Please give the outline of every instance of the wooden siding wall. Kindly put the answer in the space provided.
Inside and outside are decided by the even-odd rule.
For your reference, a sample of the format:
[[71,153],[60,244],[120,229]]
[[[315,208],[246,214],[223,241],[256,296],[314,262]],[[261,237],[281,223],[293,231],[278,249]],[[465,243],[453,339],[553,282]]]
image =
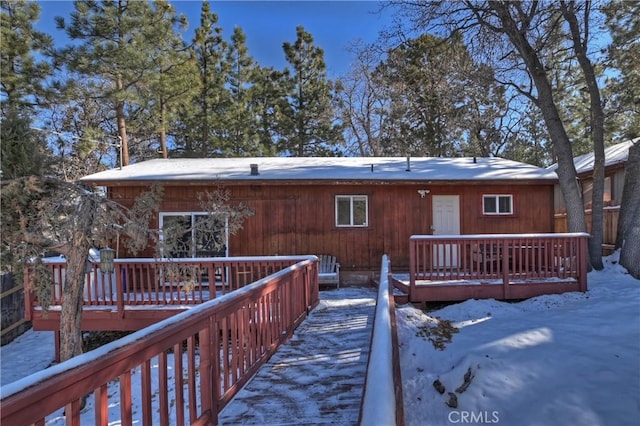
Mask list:
[[[265,185],[227,185],[233,194],[231,203],[246,202],[255,212],[255,216],[248,218],[242,230],[230,238],[229,256],[316,254],[336,255],[344,271],[375,271],[383,254],[388,254],[396,269],[409,268],[409,237],[415,234],[431,234],[433,195],[460,195],[461,234],[496,233],[541,233],[553,231],[553,185],[471,185],[467,186],[387,183],[389,184]],[[335,195],[365,195],[369,197],[368,214],[368,226],[361,228],[339,228],[335,226]],[[200,211],[196,195],[214,186],[166,186],[161,211],[166,212]],[[513,194],[515,212],[514,216],[482,216],[482,194]],[[128,205],[145,189],[140,187],[114,187],[110,189],[111,198]],[[418,194],[417,189],[429,189],[430,193],[423,199]],[[152,256],[151,249],[144,255]]]

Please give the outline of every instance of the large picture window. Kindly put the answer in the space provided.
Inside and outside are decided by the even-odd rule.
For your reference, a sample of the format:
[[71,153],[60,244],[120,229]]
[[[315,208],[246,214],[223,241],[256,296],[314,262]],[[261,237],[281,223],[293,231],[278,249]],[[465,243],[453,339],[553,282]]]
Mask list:
[[335,199],[336,227],[364,227],[368,226],[368,196],[364,195],[338,195]]
[[223,216],[212,216],[205,213],[160,213],[161,244],[169,251],[164,255],[174,258],[215,257],[227,256],[228,236],[227,219]]
[[488,215],[513,215],[513,199],[512,195],[483,195],[483,214]]

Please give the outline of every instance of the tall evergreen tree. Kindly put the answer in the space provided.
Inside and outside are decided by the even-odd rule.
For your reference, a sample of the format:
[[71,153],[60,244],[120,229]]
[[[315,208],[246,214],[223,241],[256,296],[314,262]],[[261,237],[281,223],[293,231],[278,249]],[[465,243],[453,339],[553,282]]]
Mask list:
[[254,111],[256,119],[256,130],[261,154],[265,156],[272,156],[276,154],[277,150],[276,144],[278,127],[278,118],[281,114],[281,111],[288,108],[288,103],[286,97],[287,91],[283,84],[288,73],[278,71],[271,67],[261,67],[256,70],[255,84],[250,88],[251,94],[252,110]]
[[149,131],[158,135],[161,154],[163,158],[168,158],[168,134],[174,128],[178,110],[181,106],[190,104],[192,97],[199,89],[198,69],[190,50],[183,41],[180,32],[186,29],[187,22],[184,16],[178,16],[172,6],[166,0],[157,0],[153,2],[157,24],[148,28],[150,32],[146,36],[148,41],[157,47],[150,58],[154,67],[149,77],[150,83],[141,87],[143,97],[147,98],[149,121],[154,127]]
[[313,38],[301,25],[296,28],[297,38],[294,43],[284,42],[283,47],[286,59],[292,68],[292,74],[289,80],[285,83],[288,90],[289,107],[283,110],[279,125],[278,151],[295,156],[324,156],[337,154],[338,145],[344,142],[340,127],[337,123],[336,116],[332,103],[333,89],[332,84],[327,78],[323,50],[314,45]]
[[158,16],[151,3],[145,1],[125,0],[107,0],[99,2],[90,0],[75,1],[75,9],[68,25],[61,16],[56,18],[58,28],[64,29],[71,40],[77,42],[61,50],[60,55],[70,70],[90,79],[104,79],[110,83],[108,90],[99,95],[109,107],[114,109],[118,132],[123,148],[123,164],[128,165],[130,160],[127,120],[134,110],[145,102],[140,95],[140,87],[150,84],[152,75],[156,70],[153,60],[157,51],[157,38],[150,35],[164,34],[163,29],[167,25]]
[[609,108],[612,112],[612,119],[619,125],[618,139],[629,139],[640,137],[640,75],[638,71],[640,67],[640,1],[609,1],[603,8],[606,18],[606,24],[613,40],[608,48],[608,65],[617,71],[609,85],[607,92],[610,103]]
[[23,0],[1,1],[1,23],[0,46],[1,68],[0,68],[2,95],[1,101],[3,112],[6,105],[12,105],[21,110],[23,106],[36,106],[38,97],[44,92],[45,82],[52,72],[52,68],[46,60],[37,60],[36,55],[49,54],[53,46],[53,41],[50,35],[35,30],[34,25],[40,18],[40,6],[34,2]]
[[505,111],[504,90],[494,82],[492,69],[473,60],[459,34],[445,40],[428,34],[414,39],[406,40],[401,46],[389,52],[387,59],[381,63],[376,72],[379,85],[386,89],[388,116],[383,144],[387,153],[395,155],[411,154],[415,155],[454,156],[462,154],[487,156],[496,152],[502,146],[500,134],[495,123]]
[[0,100],[1,110],[1,163],[2,179],[10,179],[33,174],[38,175],[44,173],[49,163],[49,152],[44,134],[32,131],[32,119],[46,89],[46,79],[52,74],[52,68],[46,60],[37,60],[36,56],[49,54],[53,44],[52,39],[49,35],[35,30],[34,25],[40,18],[40,8],[38,3],[21,0],[1,2],[0,26],[1,30],[0,39],[0,78],[1,94]]
[[[44,135],[30,128],[31,122],[19,109],[12,106],[3,111],[2,119],[0,127],[0,135],[1,145],[0,162],[1,179],[11,179],[31,175],[42,175],[47,170],[51,160],[51,156]],[[10,211],[3,211],[2,215],[13,213]]]
[[255,156],[261,153],[257,128],[258,123],[254,112],[255,106],[251,98],[258,74],[258,67],[255,61],[249,56],[246,44],[246,37],[241,28],[236,27],[232,36],[226,59],[229,71],[227,78],[227,87],[230,92],[231,100],[226,115],[225,126],[227,133],[226,153],[230,156]]
[[194,157],[222,156],[221,137],[223,126],[222,120],[229,103],[228,92],[225,88],[225,81],[228,71],[225,56],[227,45],[222,36],[222,28],[218,26],[218,15],[211,11],[209,4],[206,0],[201,7],[200,26],[196,28],[192,46],[193,53],[199,73],[199,89],[192,99],[191,103],[182,107],[180,113],[182,117],[180,124],[181,134],[176,140],[177,148],[183,156]]

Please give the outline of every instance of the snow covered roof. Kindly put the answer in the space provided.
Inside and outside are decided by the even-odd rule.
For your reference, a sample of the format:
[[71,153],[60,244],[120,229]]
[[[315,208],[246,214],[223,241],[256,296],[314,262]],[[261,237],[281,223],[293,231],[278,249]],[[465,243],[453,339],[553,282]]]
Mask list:
[[[629,148],[635,143],[640,143],[640,138],[635,139],[613,145],[605,149],[605,167],[610,167],[615,165],[624,163],[627,161]],[[593,170],[594,160],[594,153],[592,152],[574,158],[574,163],[578,174],[579,174]],[[554,171],[557,169],[557,163],[549,167],[548,169]]]
[[[186,181],[245,181],[249,182],[280,181],[405,181],[409,180],[422,181],[466,181],[470,180],[493,181],[557,180],[556,174],[546,169],[527,164],[499,158],[477,158],[465,157],[455,158],[411,157],[409,163],[405,157],[256,157],[250,158],[162,159],[155,159],[82,177],[82,181],[108,185],[109,183],[159,181],[165,182]],[[251,165],[257,165],[258,175],[251,175]]]

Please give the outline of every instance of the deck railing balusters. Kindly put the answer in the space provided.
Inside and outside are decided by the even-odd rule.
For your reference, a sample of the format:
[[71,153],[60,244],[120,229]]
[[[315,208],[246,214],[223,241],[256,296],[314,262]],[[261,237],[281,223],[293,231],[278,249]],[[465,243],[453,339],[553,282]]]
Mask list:
[[[460,286],[455,290],[448,282],[461,279],[466,281],[468,297],[482,297],[525,298],[527,294],[535,294],[536,290],[528,291],[527,286],[537,285],[545,289],[539,293],[561,291],[556,289],[573,289],[578,282],[580,291],[586,291],[586,242],[590,235],[583,233],[571,233],[567,234],[516,234],[441,236],[435,235],[415,235],[410,238],[409,281],[409,299],[413,301],[444,300],[460,300],[465,298]],[[503,288],[500,295],[488,288],[471,288],[475,285],[495,284],[500,283]],[[429,292],[440,296],[429,296]],[[444,299],[448,295],[453,299]]]

